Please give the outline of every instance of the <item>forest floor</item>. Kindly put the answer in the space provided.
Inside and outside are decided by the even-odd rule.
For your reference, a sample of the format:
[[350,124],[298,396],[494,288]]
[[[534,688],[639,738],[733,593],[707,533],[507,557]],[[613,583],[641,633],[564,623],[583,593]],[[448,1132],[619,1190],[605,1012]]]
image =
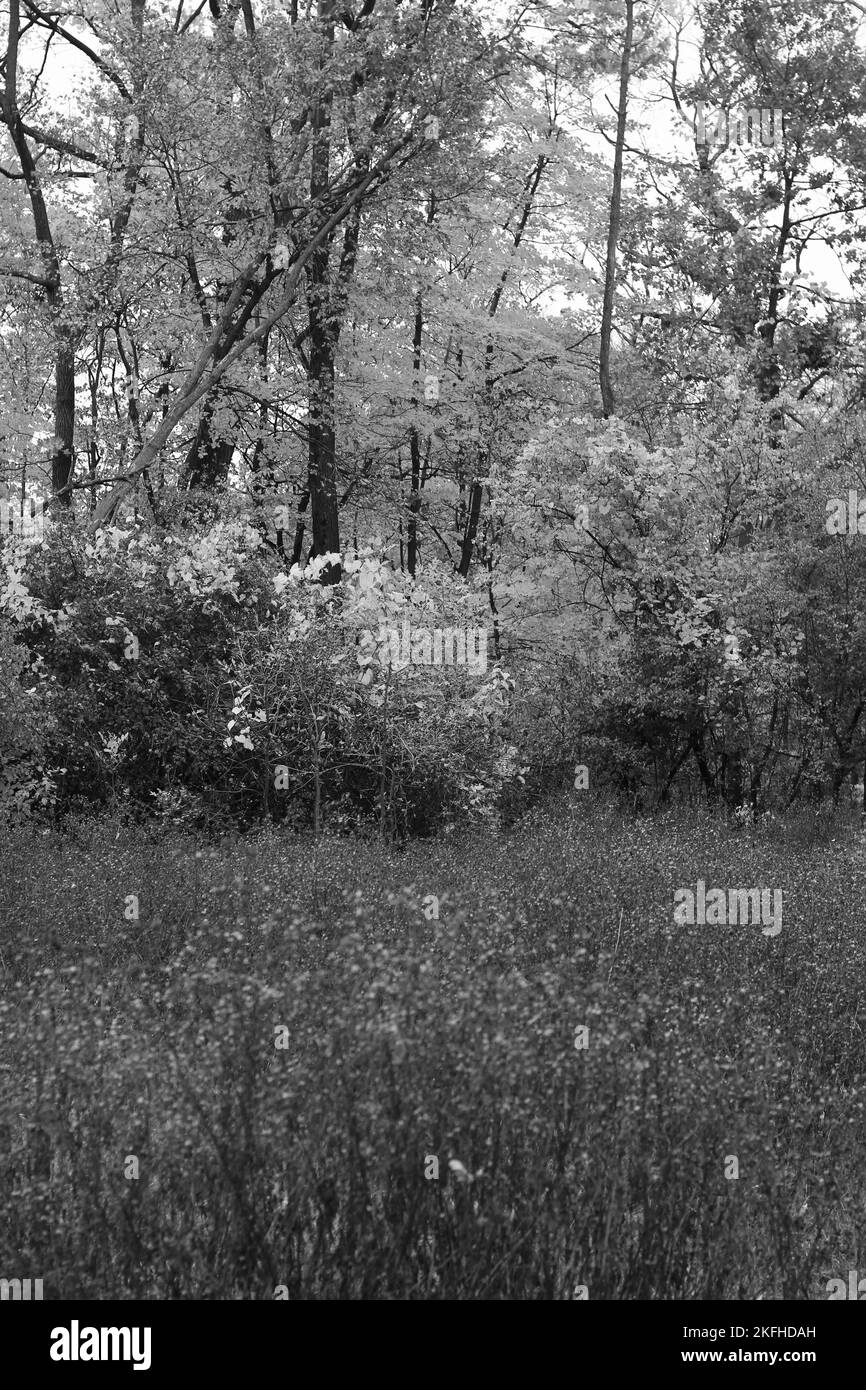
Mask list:
[[[61,830],[20,829],[0,837],[0,1276],[43,1278],[46,1298],[354,1298],[827,1299],[827,1283],[866,1263],[865,1072],[866,847],[852,822],[799,819],[746,828],[688,809],[632,819],[590,800],[552,803],[504,831],[457,832],[395,850],[350,838],[304,838],[272,829],[214,846],[172,829],[149,831],[102,820]],[[782,890],[782,931],[769,937],[759,925],[675,925],[674,893],[697,884]]]

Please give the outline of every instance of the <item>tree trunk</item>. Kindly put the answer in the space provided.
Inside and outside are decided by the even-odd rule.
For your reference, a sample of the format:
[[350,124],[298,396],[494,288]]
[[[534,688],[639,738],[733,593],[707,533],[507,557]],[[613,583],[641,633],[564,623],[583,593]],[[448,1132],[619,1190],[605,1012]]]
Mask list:
[[54,407],[55,437],[52,458],[52,490],[60,507],[71,508],[72,496],[68,489],[74,469],[75,385],[74,344],[72,335],[67,328],[58,331],[58,343],[55,360],[55,403]]
[[421,501],[421,452],[417,418],[420,395],[419,391],[423,326],[423,311],[421,293],[419,289],[416,299],[413,341],[413,382],[412,403],[416,417],[410,429],[410,454],[411,468],[409,510],[407,530],[407,563],[410,576],[414,577],[416,572],[418,549],[418,517]]
[[184,462],[182,474],[183,484],[187,490],[205,489],[215,491],[225,486],[234,449],[233,441],[224,439],[214,440],[211,428],[215,401],[211,397],[204,404],[195,437]]
[[[791,209],[794,186],[793,174],[786,170],[784,177],[784,196],[780,229],[772,267],[766,317],[759,330],[761,345],[756,371],[756,381],[759,398],[764,402],[774,401],[780,393],[782,376],[775,340],[780,302],[785,293],[781,283],[781,271],[792,230]],[[782,424],[782,411],[773,411],[770,420],[772,432],[777,436]]]
[[[340,544],[336,478],[336,445],[334,425],[335,351],[330,300],[330,245],[325,239],[311,256],[307,271],[308,322],[310,339],[308,393],[309,414],[308,473],[311,510],[312,556],[340,552]],[[311,123],[313,134],[310,186],[310,209],[325,196],[329,182],[330,148],[331,90],[320,91],[316,95]],[[318,18],[322,28],[324,47],[319,66],[322,73],[334,44],[333,0],[318,0]],[[339,564],[329,564],[322,574],[322,583],[337,583],[341,572]]]
[[[458,572],[464,578],[468,577],[472,559],[480,515],[484,484],[478,475],[482,470],[477,465],[476,474],[471,486]],[[524,184],[524,199],[518,224],[513,232],[513,253],[519,249],[532,209],[540,181],[550,157],[542,153]],[[488,305],[488,318],[494,318],[507,282],[509,267],[505,266]],[[485,363],[485,402],[490,403],[492,388],[492,341],[487,341]],[[485,466],[489,465],[489,446],[486,451]]]
[[42,253],[43,271],[42,287],[56,331],[54,438],[52,457],[52,489],[57,506],[70,508],[72,499],[68,488],[74,465],[74,424],[75,408],[74,339],[71,330],[61,324],[63,306],[60,267],[35,160],[24,132],[17,96],[18,47],[20,15],[19,0],[10,0],[4,88],[2,98],[2,119],[8,129],[28,192],[34,223],[34,231]]
[[612,193],[611,193],[599,359],[599,376],[604,417],[609,417],[615,413],[615,398],[610,379],[610,351],[616,278],[616,255],[621,219],[623,157],[634,16],[634,0],[626,0],[626,28],[621,61]]

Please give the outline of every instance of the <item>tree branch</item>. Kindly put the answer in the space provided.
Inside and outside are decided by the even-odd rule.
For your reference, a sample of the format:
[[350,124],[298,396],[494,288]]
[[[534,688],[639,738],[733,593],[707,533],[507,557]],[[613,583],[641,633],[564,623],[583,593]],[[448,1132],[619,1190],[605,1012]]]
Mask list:
[[50,15],[43,11],[31,0],[23,0],[29,12],[35,16],[37,22],[50,29],[61,37],[72,46],[80,50],[92,61],[108,80],[112,82],[127,102],[131,103],[132,98],[122,78],[107,64],[103,58],[85,43],[60,25]]
[[[286,292],[276,308],[250,333],[221,356],[219,351],[238,329],[232,320],[268,253],[257,255],[241,273],[213,331],[187,375],[179,397],[151,438],[146,442],[114,491],[102,499],[92,514],[90,525],[94,530],[110,519],[138,476],[151,464],[184,416],[249,349],[267,335],[295,304],[297,285],[305,265],[376,180],[384,181],[398,152],[414,143],[412,134],[403,137],[365,174],[345,200],[323,224],[298,256],[287,275]],[[262,287],[256,286],[259,295]]]
[[35,275],[31,273],[18,270],[14,268],[0,265],[0,276],[6,275],[27,281],[46,289],[51,289],[51,284],[46,278]]

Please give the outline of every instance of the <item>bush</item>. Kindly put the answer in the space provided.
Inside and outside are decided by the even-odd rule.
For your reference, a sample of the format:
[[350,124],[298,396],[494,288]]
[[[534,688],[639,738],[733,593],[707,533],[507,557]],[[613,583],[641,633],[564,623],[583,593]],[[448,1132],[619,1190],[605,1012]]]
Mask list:
[[30,815],[34,810],[52,805],[56,788],[46,750],[52,727],[47,691],[48,681],[41,663],[30,658],[25,646],[18,640],[14,626],[6,616],[0,613],[0,818]]
[[48,750],[63,773],[58,786],[58,814],[87,802],[140,815],[155,814],[196,825],[229,820],[244,826],[264,817],[356,828],[374,824],[384,836],[430,833],[449,819],[494,814],[504,784],[517,774],[505,738],[511,684],[498,667],[486,674],[430,667],[391,668],[362,633],[411,614],[414,623],[465,624],[475,611],[477,596],[436,569],[415,585],[366,553],[343,561],[344,581],[332,589],[317,583],[321,561],[287,575],[265,558],[258,534],[241,517],[181,533],[110,529],[90,540],[71,531],[30,553],[8,606],[19,634],[49,675],[53,719]]

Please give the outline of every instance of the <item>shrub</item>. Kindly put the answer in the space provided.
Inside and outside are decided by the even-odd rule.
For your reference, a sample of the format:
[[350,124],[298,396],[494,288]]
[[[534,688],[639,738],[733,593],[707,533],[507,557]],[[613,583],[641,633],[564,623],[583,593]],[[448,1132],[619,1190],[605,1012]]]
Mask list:
[[90,539],[70,530],[33,552],[6,597],[18,633],[50,675],[53,719],[49,750],[64,771],[57,796],[60,813],[85,801],[138,814],[166,814],[183,799],[182,820],[199,824],[227,818],[245,826],[264,816],[356,827],[375,824],[386,835],[429,833],[448,819],[494,814],[504,785],[520,774],[506,748],[510,679],[497,668],[485,673],[437,667],[392,669],[363,638],[364,629],[411,615],[416,625],[466,625],[476,613],[479,597],[435,567],[415,585],[367,553],[343,561],[344,580],[332,589],[317,583],[322,560],[288,575],[266,558],[257,532],[241,517],[180,533],[111,528]]

